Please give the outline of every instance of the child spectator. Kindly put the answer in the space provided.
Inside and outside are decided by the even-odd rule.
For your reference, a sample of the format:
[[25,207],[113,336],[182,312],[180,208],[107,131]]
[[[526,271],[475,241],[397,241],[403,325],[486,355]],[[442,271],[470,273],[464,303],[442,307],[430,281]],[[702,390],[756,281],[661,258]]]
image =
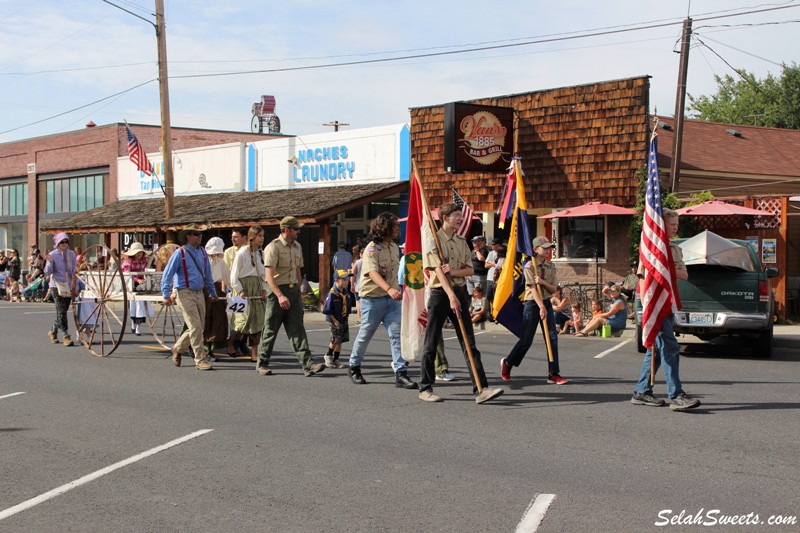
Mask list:
[[346,368],[344,364],[338,362],[340,355],[342,343],[349,341],[349,335],[348,316],[351,310],[351,300],[348,288],[349,279],[352,275],[349,270],[339,269],[334,275],[334,284],[327,296],[322,312],[326,315],[326,319],[329,323],[331,331],[331,338],[327,352],[324,358],[325,366],[329,368]]
[[480,284],[476,284],[473,290],[470,308],[470,316],[473,324],[477,324],[483,322],[487,319],[488,311],[488,304],[487,300],[484,296],[484,287]]
[[593,300],[591,304],[592,318],[593,318],[602,313],[602,305],[600,301],[601,300]]
[[575,331],[580,331],[583,327],[583,317],[581,308],[580,303],[576,303],[572,305],[571,318],[564,323],[563,329],[559,332],[560,334],[567,333],[570,327]]

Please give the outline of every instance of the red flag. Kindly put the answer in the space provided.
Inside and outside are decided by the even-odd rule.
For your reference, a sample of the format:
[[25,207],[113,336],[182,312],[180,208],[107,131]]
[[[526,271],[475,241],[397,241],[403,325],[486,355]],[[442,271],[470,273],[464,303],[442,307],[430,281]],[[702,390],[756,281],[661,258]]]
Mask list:
[[131,162],[135,165],[138,170],[149,176],[154,173],[154,168],[148,159],[144,150],[137,138],[126,123],[126,132],[128,140],[127,148]]
[[643,312],[642,323],[642,335],[644,347],[652,347],[664,321],[680,309],[681,305],[677,290],[677,278],[666,228],[663,213],[657,162],[657,137],[654,135],[651,141],[648,162],[648,182],[646,194],[643,226],[640,244],[640,261],[645,270],[644,291],[642,295]]

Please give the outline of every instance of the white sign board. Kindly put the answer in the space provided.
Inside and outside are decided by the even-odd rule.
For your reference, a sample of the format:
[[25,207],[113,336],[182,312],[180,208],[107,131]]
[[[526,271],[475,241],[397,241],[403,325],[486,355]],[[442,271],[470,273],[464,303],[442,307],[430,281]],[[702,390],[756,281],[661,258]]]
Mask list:
[[408,126],[404,124],[360,129],[253,142],[257,155],[257,181],[259,190],[280,190],[300,188],[328,187],[338,184],[344,185],[402,181],[408,180],[410,164],[410,138]]
[[[226,144],[175,151],[173,155],[173,170],[175,195],[203,194],[222,192],[236,192],[244,190],[245,170],[245,143],[231,143]],[[118,199],[131,199],[164,196],[160,185],[163,185],[163,159],[160,153],[147,154],[155,169],[155,174],[149,177],[135,167],[128,157],[118,157]]]

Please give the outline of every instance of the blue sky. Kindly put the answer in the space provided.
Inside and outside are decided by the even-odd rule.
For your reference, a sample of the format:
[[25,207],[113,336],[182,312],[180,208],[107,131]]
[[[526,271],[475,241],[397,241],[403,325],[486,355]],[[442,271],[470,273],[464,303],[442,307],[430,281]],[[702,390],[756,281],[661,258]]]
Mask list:
[[[263,94],[275,94],[283,133],[306,134],[331,131],[321,124],[337,120],[357,128],[409,122],[408,108],[462,100],[651,74],[651,107],[667,117],[673,115],[679,55],[672,51],[678,48],[682,20],[691,12],[697,37],[690,54],[688,92],[696,96],[715,92],[714,75],[734,74],[724,61],[762,76],[780,72],[780,63],[800,62],[797,34],[800,24],[800,0],[749,1],[733,0],[673,0],[658,3],[629,0],[539,2],[535,1],[444,1],[368,2],[357,0],[276,2],[200,0],[178,2],[165,0],[170,84],[171,119],[173,126],[249,131],[252,105]],[[121,121],[160,124],[155,31],[151,25],[100,0],[0,0],[0,142],[81,129],[90,120],[99,125]],[[591,30],[613,31],[654,21],[675,24],[645,30],[434,57],[293,71],[180,78],[185,76],[324,65],[510,44],[587,33]],[[116,4],[152,21],[155,2],[143,0],[111,0]],[[783,6],[791,8],[707,21],[704,17]]]

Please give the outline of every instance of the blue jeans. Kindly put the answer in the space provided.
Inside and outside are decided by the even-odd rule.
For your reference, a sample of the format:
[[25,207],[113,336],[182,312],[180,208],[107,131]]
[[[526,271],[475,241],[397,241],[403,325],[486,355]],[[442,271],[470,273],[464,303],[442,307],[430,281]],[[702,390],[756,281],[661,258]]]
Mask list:
[[370,297],[364,297],[360,299],[361,313],[361,323],[358,335],[353,344],[349,362],[350,367],[360,367],[368,344],[382,321],[389,337],[392,360],[392,366],[395,372],[407,372],[407,363],[401,355],[400,331],[401,325],[402,301],[393,300],[388,296],[374,298]]
[[[518,367],[532,344],[537,329],[540,323],[539,308],[535,301],[529,300],[524,303],[523,313],[522,330],[519,339],[506,359],[506,363],[513,367]],[[546,312],[547,327],[551,345],[553,358],[553,362],[548,362],[548,375],[560,374],[558,354],[558,337],[556,327],[556,323],[551,303],[549,298],[544,300]]]
[[[668,396],[672,399],[684,392],[682,386],[679,375],[679,346],[673,331],[673,315],[665,319],[655,341],[655,346],[661,356],[654,361],[654,374],[658,371],[659,367],[663,364]],[[652,357],[652,348],[648,348],[645,354],[638,382],[634,390],[641,394],[652,394],[652,388],[650,384],[650,369]]]

